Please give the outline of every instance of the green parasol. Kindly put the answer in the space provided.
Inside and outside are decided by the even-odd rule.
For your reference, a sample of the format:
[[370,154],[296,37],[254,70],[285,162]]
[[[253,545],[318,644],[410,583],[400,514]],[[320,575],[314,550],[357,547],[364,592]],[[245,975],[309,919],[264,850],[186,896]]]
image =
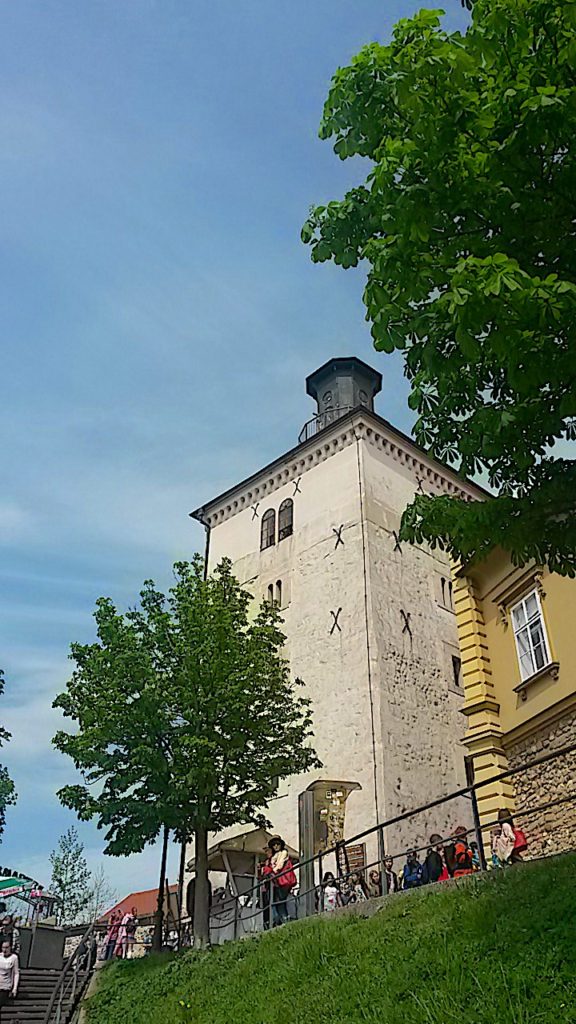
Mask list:
[[0,897],[7,897],[17,895],[23,892],[28,892],[33,888],[35,883],[31,880],[26,880],[11,876],[6,877],[0,877]]

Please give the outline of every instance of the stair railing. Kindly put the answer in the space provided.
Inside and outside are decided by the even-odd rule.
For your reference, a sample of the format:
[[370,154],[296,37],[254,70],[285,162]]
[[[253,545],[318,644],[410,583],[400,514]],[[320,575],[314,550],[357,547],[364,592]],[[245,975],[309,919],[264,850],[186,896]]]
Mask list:
[[89,926],[76,947],[65,963],[56,985],[53,991],[42,1024],[65,1024],[69,1014],[73,1011],[86,986],[94,965],[93,950],[93,942],[95,926],[94,922]]

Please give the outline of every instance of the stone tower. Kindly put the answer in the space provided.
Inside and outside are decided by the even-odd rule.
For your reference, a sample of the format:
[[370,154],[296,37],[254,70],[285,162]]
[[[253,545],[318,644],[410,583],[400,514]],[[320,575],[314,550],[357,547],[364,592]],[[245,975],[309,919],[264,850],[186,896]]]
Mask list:
[[[292,846],[298,846],[298,794],[315,780],[348,780],[362,787],[350,795],[346,807],[346,834],[350,836],[465,784],[460,661],[448,558],[426,546],[411,546],[398,540],[402,512],[417,491],[475,499],[483,496],[479,490],[430,458],[410,439],[374,412],[374,398],[381,389],[381,375],[357,358],[332,359],[307,378],[307,391],[317,402],[316,413],[300,432],[298,445],[191,514],[209,529],[209,568],[226,555],[231,558],[236,576],[258,601],[271,598],[280,605],[292,674],[302,678],[312,699],[316,750],[324,766],[321,770],[283,782],[269,812],[274,827]],[[458,807],[447,807],[421,823],[392,829],[385,839],[390,851],[425,839],[430,830],[444,832],[458,823]]]

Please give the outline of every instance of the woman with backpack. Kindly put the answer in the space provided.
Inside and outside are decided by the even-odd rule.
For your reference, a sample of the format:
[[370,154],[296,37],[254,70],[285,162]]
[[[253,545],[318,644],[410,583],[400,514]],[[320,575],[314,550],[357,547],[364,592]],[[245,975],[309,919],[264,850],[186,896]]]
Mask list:
[[279,836],[273,836],[269,841],[269,847],[272,853],[270,864],[272,884],[272,898],[273,926],[284,924],[289,918],[287,904],[288,898],[297,881],[293,866],[285,846],[284,840]]

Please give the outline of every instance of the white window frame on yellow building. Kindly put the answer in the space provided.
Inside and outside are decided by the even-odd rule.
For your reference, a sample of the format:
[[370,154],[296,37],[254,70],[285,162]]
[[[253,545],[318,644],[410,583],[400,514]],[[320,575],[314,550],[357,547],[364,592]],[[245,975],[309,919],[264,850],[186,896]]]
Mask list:
[[[551,664],[550,646],[539,591],[536,586],[512,605],[509,610],[511,623],[514,635],[517,656],[521,679],[523,684],[534,676],[546,670]],[[544,658],[542,665],[538,665],[535,652],[537,647],[534,643],[531,626],[535,626],[537,621],[542,639],[541,647]],[[519,635],[525,632],[528,642],[528,650],[522,651],[519,642]],[[529,617],[528,612],[528,601],[533,597],[536,604],[536,613]],[[515,615],[521,607],[524,612],[524,622],[517,626],[515,619]],[[526,672],[522,661],[528,654],[530,658],[530,669]]]

